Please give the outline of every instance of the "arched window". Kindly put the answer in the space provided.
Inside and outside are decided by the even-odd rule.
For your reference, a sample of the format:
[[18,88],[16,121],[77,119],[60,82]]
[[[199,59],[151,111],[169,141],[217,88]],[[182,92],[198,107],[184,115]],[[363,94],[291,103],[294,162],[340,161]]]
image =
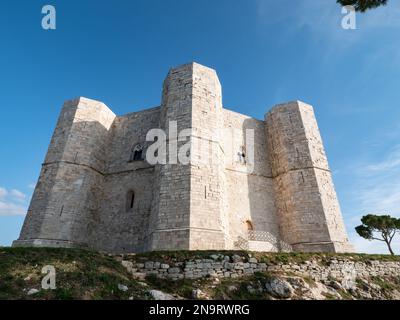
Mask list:
[[253,223],[249,220],[246,221],[246,226],[248,231],[253,231],[254,229]]
[[126,204],[126,211],[128,212],[133,211],[135,202],[135,195],[134,191],[130,191],[127,193]]
[[141,144],[138,144],[133,147],[131,152],[130,161],[140,161],[144,160],[143,155],[143,148]]

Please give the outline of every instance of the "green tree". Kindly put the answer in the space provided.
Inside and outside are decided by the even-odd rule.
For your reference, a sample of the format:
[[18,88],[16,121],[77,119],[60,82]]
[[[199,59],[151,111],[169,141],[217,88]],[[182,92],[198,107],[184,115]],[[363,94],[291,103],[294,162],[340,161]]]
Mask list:
[[351,5],[354,6],[355,10],[360,12],[364,12],[370,9],[376,8],[387,4],[388,0],[337,0],[337,3],[341,4],[343,6]]
[[355,229],[358,234],[362,237],[368,240],[375,240],[382,241],[386,243],[391,254],[394,255],[391,245],[391,243],[396,233],[400,231],[400,219],[394,218],[388,215],[374,215],[370,214],[365,216],[361,218],[362,225],[356,227]]

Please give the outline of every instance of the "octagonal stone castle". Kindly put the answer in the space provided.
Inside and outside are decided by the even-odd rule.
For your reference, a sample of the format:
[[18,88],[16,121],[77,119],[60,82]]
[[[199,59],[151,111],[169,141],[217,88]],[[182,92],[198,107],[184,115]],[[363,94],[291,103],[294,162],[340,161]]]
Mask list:
[[[298,101],[276,106],[265,115],[265,120],[258,120],[223,108],[220,82],[214,70],[192,62],[170,70],[164,83],[161,106],[117,117],[104,103],[84,98],[64,102],[19,239],[13,242],[14,246],[82,247],[116,253],[158,250],[202,250],[237,249],[265,251],[347,252],[352,250],[345,229],[316,120],[311,106]],[[146,161],[147,148],[153,143],[146,140],[147,133],[156,127],[168,132],[192,128],[186,141],[175,141],[178,147],[189,142],[190,164],[159,163],[153,164]],[[199,144],[210,145],[207,155],[212,161],[199,161]],[[246,150],[247,135],[252,136],[254,151]],[[174,142],[168,140],[167,159],[174,155],[171,146]],[[178,128],[171,128],[171,121],[176,121]]]

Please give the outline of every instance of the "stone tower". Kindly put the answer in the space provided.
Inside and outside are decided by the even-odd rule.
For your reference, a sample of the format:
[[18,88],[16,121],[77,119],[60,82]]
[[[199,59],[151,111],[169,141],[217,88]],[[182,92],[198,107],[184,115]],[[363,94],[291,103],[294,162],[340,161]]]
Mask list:
[[108,131],[116,116],[103,103],[83,98],[65,102],[63,107],[44,162],[21,233],[21,238],[14,244],[22,245],[81,247],[89,247],[99,203],[98,198],[102,191],[105,166],[105,156],[103,151],[107,142]]
[[[152,250],[196,250],[241,249],[259,251],[295,250],[300,251],[344,252],[353,250],[347,238],[330,172],[312,107],[298,101],[276,106],[261,121],[223,108],[220,80],[214,70],[196,63],[190,63],[170,70],[164,82],[161,106],[118,116],[101,102],[83,98],[67,101],[63,107],[45,159],[19,239],[12,245],[23,246],[83,247],[111,252],[140,252]],[[147,155],[155,144],[163,141],[159,139],[150,140],[148,134],[154,129],[161,129],[167,139],[163,147],[157,150],[157,154],[165,155],[165,162],[152,163]],[[246,145],[250,135],[253,139],[254,151]]]
[[[224,248],[224,236],[222,228],[222,184],[223,162],[218,134],[218,130],[222,124],[222,96],[220,83],[215,71],[195,63],[191,63],[170,71],[164,83],[160,122],[160,127],[177,140],[178,134],[188,128],[192,129],[184,141],[177,141],[177,150],[181,150],[185,144],[191,147],[187,151],[190,158],[190,164],[176,164],[178,155],[167,149],[167,161],[175,163],[156,166],[155,204],[156,208],[153,212],[155,220],[152,224],[152,239],[151,250],[196,249],[213,249]],[[202,161],[202,147],[205,142],[209,145],[208,157],[214,161]],[[168,147],[174,142],[169,139]],[[170,125],[176,121],[176,128]]]
[[337,252],[348,251],[352,249],[348,241],[330,171],[312,106],[298,101],[286,104],[276,106],[265,116],[268,146],[270,151],[270,159],[276,192],[276,203],[282,240],[290,244],[297,251]]

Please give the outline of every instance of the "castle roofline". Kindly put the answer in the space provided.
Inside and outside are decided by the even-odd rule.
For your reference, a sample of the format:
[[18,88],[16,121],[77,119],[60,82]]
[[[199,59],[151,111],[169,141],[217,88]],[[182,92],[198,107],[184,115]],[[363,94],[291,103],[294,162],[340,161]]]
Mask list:
[[68,100],[67,99],[64,103],[64,107],[70,107],[80,105],[93,105],[91,106],[97,105],[106,110],[114,116],[116,116],[114,112],[104,103],[101,101],[88,98],[81,96],[78,97]]
[[181,65],[175,66],[177,67],[172,67],[169,72],[185,68],[189,66],[193,67],[191,68],[197,67],[209,70],[215,73],[216,73],[216,70],[212,68],[201,64],[197,62],[192,61]]
[[274,106],[264,115],[266,116],[272,112],[278,109],[290,106],[304,107],[313,109],[312,108],[312,106],[300,100],[295,100],[284,103],[281,103]]

